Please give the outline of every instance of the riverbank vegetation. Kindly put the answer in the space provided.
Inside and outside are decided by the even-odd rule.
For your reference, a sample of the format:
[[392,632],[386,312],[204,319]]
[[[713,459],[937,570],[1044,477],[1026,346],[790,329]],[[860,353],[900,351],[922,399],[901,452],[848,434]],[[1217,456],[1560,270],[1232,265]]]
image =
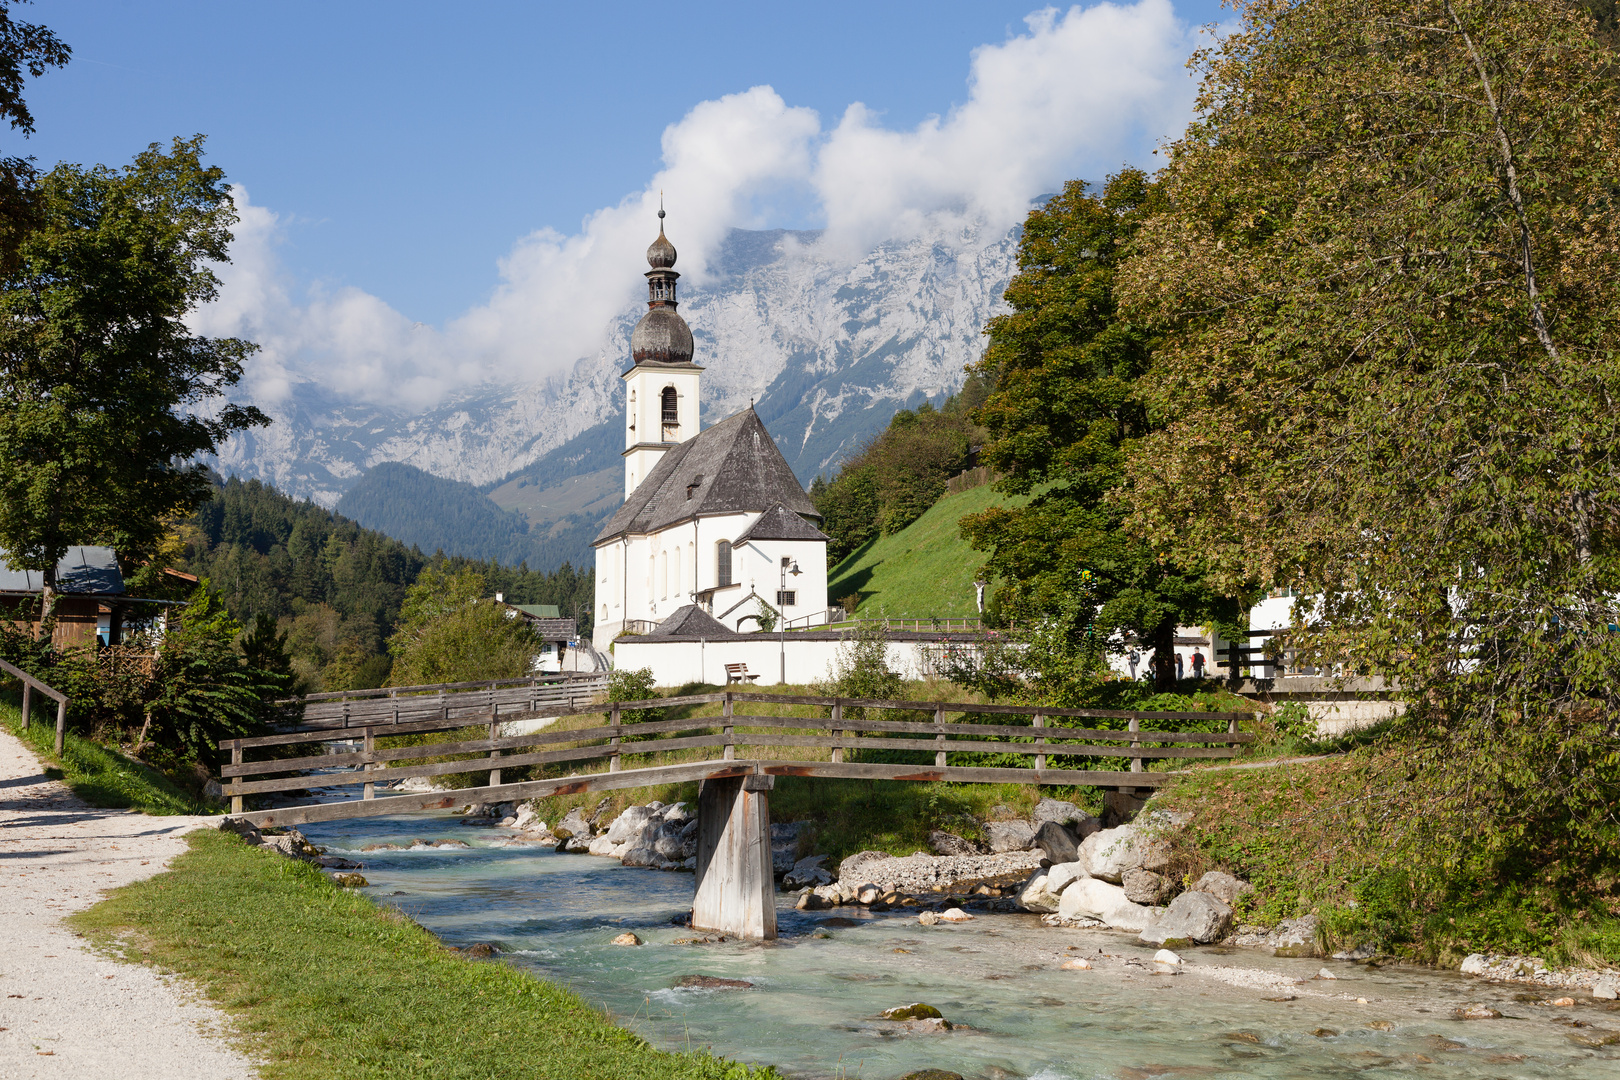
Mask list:
[[407,917],[337,887],[315,867],[250,847],[233,834],[206,831],[190,834],[189,847],[164,874],[112,891],[104,902],[69,918],[72,925],[109,950],[186,976],[235,1021],[237,1037],[267,1080],[407,1080],[771,1080],[779,1074],[715,1058],[700,1050],[672,1054],[655,1049],[573,993],[495,961],[481,962],[456,954]]

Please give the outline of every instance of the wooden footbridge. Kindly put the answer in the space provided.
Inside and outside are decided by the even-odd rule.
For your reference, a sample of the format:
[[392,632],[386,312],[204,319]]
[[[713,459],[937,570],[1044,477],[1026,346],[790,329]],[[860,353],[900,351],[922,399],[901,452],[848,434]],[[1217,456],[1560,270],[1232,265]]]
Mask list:
[[[315,696],[293,703],[297,723],[280,733],[223,742],[231,757],[220,778],[234,817],[264,827],[455,808],[459,806],[694,781],[700,783],[694,926],[749,937],[776,936],[768,795],[779,775],[875,780],[1097,786],[1135,797],[1165,782],[1164,763],[1233,756],[1253,735],[1237,731],[1244,713],[1148,712],[816,697],[730,691],[638,701],[601,702],[605,679],[589,676],[426,687]],[[470,775],[486,782],[463,788],[378,795],[379,788],[409,779]],[[357,788],[360,797],[249,809],[256,802],[342,787]],[[503,725],[548,719],[548,726],[524,734],[502,735]],[[445,741],[423,743],[421,735],[451,732]],[[320,746],[330,752],[289,756]]]

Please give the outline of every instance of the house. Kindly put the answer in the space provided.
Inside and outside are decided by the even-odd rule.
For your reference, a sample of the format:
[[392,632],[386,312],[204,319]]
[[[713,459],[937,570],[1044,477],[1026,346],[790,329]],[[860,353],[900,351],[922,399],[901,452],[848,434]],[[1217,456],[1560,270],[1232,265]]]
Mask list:
[[541,654],[537,659],[536,672],[548,674],[556,674],[562,672],[564,655],[567,648],[577,637],[577,623],[575,619],[562,617],[557,605],[514,604],[505,602],[502,594],[496,593],[496,601],[504,605],[514,618],[523,618],[542,642]]
[[[107,547],[82,545],[71,547],[58,563],[56,571],[57,604],[52,646],[63,648],[93,644],[111,645],[120,643],[126,631],[143,614],[150,615],[152,602],[128,596],[114,550]],[[38,630],[44,575],[41,571],[9,568],[4,551],[0,551],[0,617]]]
[[664,235],[661,209],[659,234],[648,252],[649,309],[631,335],[633,366],[621,376],[626,393],[625,501],[592,542],[596,553],[595,647],[604,651],[621,634],[646,632],[685,605],[696,604],[731,628],[759,629],[761,622],[823,614],[826,608],[826,536],[819,528],[821,518],[752,406],[700,431],[698,417],[702,367],[693,363],[694,338],[677,309],[674,247]]

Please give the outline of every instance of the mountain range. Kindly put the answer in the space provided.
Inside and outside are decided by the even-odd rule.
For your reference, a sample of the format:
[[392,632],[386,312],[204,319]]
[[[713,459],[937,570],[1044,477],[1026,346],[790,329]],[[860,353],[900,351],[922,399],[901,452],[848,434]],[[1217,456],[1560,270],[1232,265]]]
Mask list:
[[[836,470],[840,460],[885,426],[896,411],[929,400],[938,402],[961,385],[964,366],[981,355],[983,327],[1004,305],[1001,297],[1016,267],[1017,230],[989,237],[967,229],[885,242],[854,262],[822,252],[816,232],[732,230],[713,259],[704,285],[686,290],[681,309],[693,331],[704,374],[701,420],[709,425],[752,403],[802,483]],[[618,376],[628,365],[628,338],[643,309],[637,304],[614,321],[602,351],[578,363],[567,377],[531,385],[471,387],[427,411],[413,414],[339,400],[312,382],[298,385],[289,399],[268,407],[277,423],[234,438],[216,462],[221,471],[262,480],[430,551],[440,548],[470,557],[528,561],[536,570],[589,560],[589,544],[602,520],[622,502],[622,391]],[[431,490],[432,514],[420,501]],[[413,467],[379,469],[386,462]]]

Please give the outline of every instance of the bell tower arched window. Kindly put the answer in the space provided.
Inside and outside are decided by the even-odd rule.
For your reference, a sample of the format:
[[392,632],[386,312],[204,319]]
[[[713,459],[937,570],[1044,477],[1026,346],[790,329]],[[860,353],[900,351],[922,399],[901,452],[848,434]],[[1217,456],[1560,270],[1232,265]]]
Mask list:
[[678,395],[675,387],[670,386],[663,389],[661,396],[661,418],[664,441],[678,441],[679,435],[679,428]]

